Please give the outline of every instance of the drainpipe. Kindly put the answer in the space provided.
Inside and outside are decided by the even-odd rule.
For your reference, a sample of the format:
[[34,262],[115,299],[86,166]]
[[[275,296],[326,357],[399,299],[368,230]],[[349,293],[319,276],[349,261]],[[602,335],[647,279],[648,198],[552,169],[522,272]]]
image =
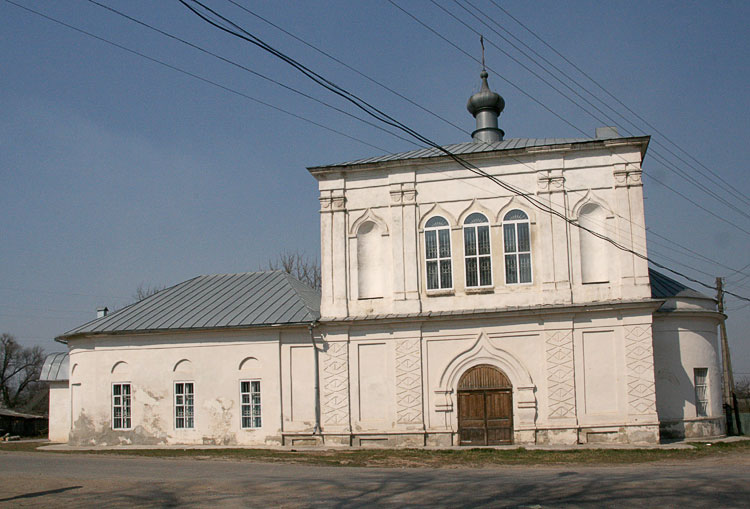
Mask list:
[[308,327],[311,341],[314,351],[314,377],[315,419],[315,424],[313,433],[319,435],[321,434],[320,419],[320,399],[319,376],[319,352],[315,341],[314,332],[314,328],[317,322],[311,322]]

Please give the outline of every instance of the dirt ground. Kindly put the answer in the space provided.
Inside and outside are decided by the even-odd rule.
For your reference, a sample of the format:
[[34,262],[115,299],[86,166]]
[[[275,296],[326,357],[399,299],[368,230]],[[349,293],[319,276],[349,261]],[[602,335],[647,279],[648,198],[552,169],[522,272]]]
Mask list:
[[161,458],[103,454],[68,454],[0,450],[0,507],[74,507],[100,505],[111,507],[241,507],[245,506],[322,507],[380,506],[387,507],[651,507],[747,507],[750,496],[750,455],[745,449],[685,459],[674,458],[629,464],[575,464],[511,465],[495,464],[471,468],[455,465],[450,468],[375,468],[260,462],[255,460],[219,459],[206,455],[176,458]]

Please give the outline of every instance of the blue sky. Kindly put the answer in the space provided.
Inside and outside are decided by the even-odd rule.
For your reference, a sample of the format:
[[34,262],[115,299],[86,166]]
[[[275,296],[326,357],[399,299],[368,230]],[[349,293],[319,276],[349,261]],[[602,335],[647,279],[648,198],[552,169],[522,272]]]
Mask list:
[[[83,0],[65,2],[13,0],[46,15],[233,90],[277,106],[361,140],[352,140],[67,28],[0,0],[0,204],[0,331],[15,334],[23,344],[60,350],[50,338],[92,318],[100,304],[114,309],[131,301],[138,285],[171,285],[200,274],[257,270],[283,249],[319,255],[317,187],[305,167],[415,148],[410,144]],[[500,121],[507,137],[592,137],[596,127],[611,123],[546,74],[546,78],[594,113],[595,119],[501,52],[498,46],[543,76],[543,72],[492,30],[506,29],[632,120],[637,127],[611,115],[633,133],[654,136],[644,165],[647,220],[653,259],[712,285],[714,276],[728,276],[727,289],[750,297],[750,267],[733,274],[750,262],[750,232],[747,134],[750,130],[748,20],[750,4],[743,2],[608,2],[393,0],[470,55],[479,56],[478,36],[437,6],[441,5],[485,36],[491,87],[503,95],[507,105]],[[206,0],[208,4],[275,46],[437,142],[446,144],[467,141],[474,122],[465,109],[466,100],[478,87],[479,63],[432,33],[387,1],[237,2],[463,129],[457,128],[398,97],[224,0]],[[358,112],[269,55],[204,23],[176,1],[100,0],[105,4],[354,115]],[[750,308],[729,297],[729,329],[735,371],[750,374]],[[503,7],[657,129],[644,125],[494,5]],[[733,196],[689,166],[705,170],[695,159],[720,176],[740,196]],[[729,202],[734,209],[705,194],[672,171],[677,168]],[[492,29],[482,25],[460,5],[484,19]],[[687,152],[680,152],[663,135]]]

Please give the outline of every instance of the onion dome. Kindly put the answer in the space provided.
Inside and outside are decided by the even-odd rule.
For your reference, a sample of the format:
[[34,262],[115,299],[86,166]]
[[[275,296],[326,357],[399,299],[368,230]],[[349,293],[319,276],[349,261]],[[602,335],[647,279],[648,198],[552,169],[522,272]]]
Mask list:
[[498,128],[498,118],[505,106],[505,101],[500,95],[490,90],[487,80],[489,74],[483,69],[480,75],[482,82],[480,91],[470,97],[467,103],[467,109],[476,119],[476,129],[472,134],[473,141],[490,143],[503,140],[504,132]]

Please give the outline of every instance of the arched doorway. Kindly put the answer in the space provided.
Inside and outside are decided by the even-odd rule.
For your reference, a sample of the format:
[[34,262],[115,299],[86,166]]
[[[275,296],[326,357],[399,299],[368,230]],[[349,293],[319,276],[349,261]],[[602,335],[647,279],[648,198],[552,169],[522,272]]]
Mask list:
[[512,404],[512,384],[504,373],[490,365],[478,365],[467,370],[461,377],[458,384],[458,413],[459,445],[488,445],[511,444],[513,439]]

